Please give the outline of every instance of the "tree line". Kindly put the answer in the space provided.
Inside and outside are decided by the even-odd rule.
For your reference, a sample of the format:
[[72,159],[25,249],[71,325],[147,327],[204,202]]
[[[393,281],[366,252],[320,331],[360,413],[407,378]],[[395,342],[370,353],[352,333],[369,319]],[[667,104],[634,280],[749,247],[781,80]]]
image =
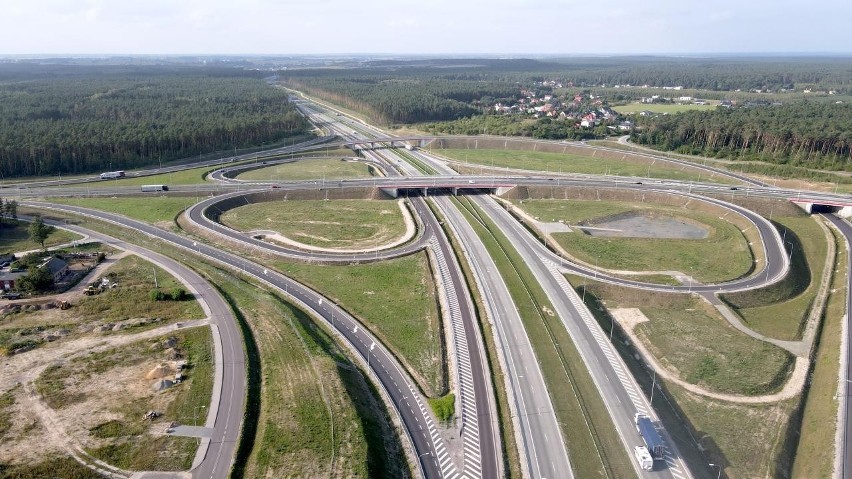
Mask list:
[[221,150],[277,142],[288,136],[304,134],[310,126],[288,101],[286,93],[270,86],[254,74],[196,68],[173,69],[64,67],[41,70],[33,67],[23,71],[13,65],[0,65],[0,176],[5,177],[37,176],[95,172],[110,169],[129,169]]
[[800,101],[776,106],[762,106],[687,112],[675,115],[658,116],[648,119],[638,118],[640,129],[632,135],[632,141],[665,150],[723,158],[754,160],[824,169],[852,170],[852,105],[826,102]]

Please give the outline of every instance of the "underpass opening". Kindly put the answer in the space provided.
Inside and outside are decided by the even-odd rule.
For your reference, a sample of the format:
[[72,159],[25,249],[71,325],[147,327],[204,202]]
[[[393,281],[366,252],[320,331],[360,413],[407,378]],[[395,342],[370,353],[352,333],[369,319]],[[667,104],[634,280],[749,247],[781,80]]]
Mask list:
[[813,203],[811,207],[811,214],[819,214],[823,213],[832,214],[837,213],[841,211],[842,207],[838,205],[823,204]]
[[416,187],[396,188],[399,196],[446,196],[469,195],[484,195],[495,194],[497,188],[489,187],[476,188],[458,187],[441,187]]

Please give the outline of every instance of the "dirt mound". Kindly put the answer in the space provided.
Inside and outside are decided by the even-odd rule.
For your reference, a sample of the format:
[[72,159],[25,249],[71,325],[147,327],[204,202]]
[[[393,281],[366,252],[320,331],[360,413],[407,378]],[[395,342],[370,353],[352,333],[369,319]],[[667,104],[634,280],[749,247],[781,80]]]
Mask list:
[[170,388],[174,385],[173,381],[165,379],[160,379],[152,384],[152,390],[156,392],[160,392]]
[[164,363],[157,366],[147,373],[145,377],[147,379],[159,379],[174,375],[175,372],[170,365]]

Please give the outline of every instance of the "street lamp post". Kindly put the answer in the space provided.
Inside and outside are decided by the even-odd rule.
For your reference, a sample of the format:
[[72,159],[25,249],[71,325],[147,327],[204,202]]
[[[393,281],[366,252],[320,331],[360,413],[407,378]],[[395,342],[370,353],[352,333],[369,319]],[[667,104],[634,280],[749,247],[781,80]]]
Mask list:
[[718,468],[718,470],[717,479],[720,479],[721,475],[721,471],[722,469],[721,465],[711,463],[708,465],[712,468]]

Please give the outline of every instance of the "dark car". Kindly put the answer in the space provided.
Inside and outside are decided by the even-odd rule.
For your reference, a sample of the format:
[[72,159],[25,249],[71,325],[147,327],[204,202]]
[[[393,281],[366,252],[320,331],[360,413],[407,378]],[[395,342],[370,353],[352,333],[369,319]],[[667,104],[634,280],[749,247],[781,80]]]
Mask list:
[[13,300],[16,299],[20,299],[22,296],[22,294],[18,292],[9,292],[2,294],[2,298],[7,299]]

